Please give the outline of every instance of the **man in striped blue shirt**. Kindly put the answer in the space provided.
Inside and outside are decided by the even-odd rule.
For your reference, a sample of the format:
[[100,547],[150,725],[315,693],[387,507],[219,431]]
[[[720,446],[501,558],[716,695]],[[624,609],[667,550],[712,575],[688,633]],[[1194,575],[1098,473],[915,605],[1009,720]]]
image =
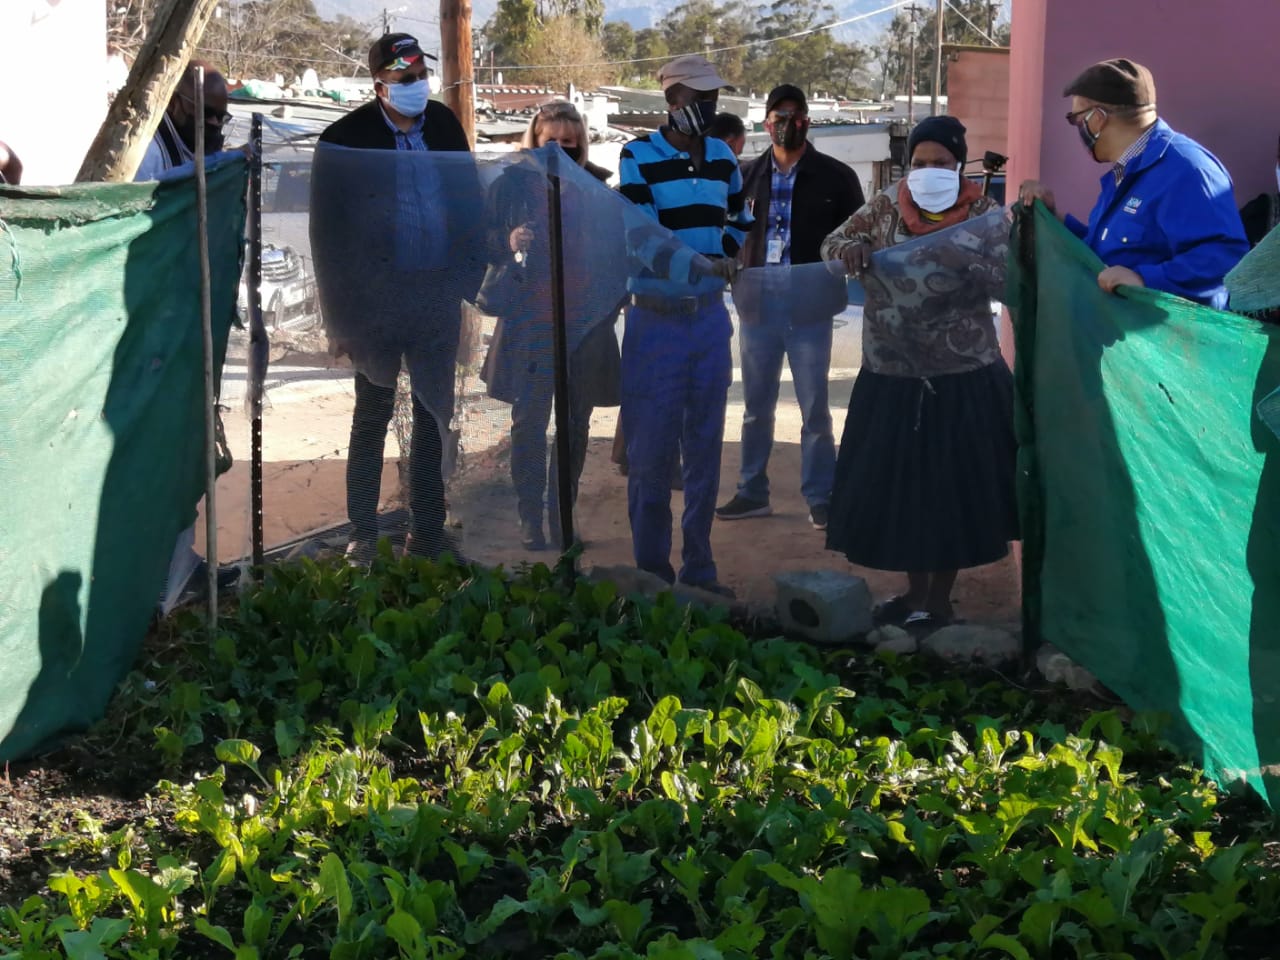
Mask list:
[[725,287],[738,270],[735,256],[753,222],[746,210],[737,159],[725,142],[704,136],[714,117],[720,89],[732,89],[704,57],[693,55],[673,59],[658,72],[670,112],[669,124],[624,146],[620,157],[620,191],[661,227],[630,225],[628,247],[641,266],[629,280],[631,302],[627,312],[622,358],[622,418],[628,458],[628,502],[636,566],[674,582],[677,577],[670,561],[672,530],[670,479],[675,460],[683,450],[684,501],[681,582],[732,596],[719,582],[709,540],[719,483],[727,390],[733,378],[730,345],[732,329],[724,300]]

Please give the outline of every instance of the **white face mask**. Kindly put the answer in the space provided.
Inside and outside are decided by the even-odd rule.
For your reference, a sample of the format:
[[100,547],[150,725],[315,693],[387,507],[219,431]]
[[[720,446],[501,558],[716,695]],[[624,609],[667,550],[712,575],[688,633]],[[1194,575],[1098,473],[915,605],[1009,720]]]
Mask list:
[[952,208],[959,198],[960,186],[960,176],[959,169],[937,168],[912,169],[907,176],[907,185],[914,201],[923,210],[930,213],[942,213]]
[[384,84],[387,91],[386,100],[390,107],[404,117],[414,118],[424,113],[426,108],[430,93],[427,78],[406,84],[400,83]]

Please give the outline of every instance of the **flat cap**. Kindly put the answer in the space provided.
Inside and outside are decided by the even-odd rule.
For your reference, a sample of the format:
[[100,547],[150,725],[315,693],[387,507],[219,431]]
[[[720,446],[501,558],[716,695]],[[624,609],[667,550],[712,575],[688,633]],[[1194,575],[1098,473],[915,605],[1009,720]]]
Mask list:
[[1120,58],[1102,61],[1089,67],[1084,71],[1064,89],[1063,97],[1077,96],[1103,104],[1128,107],[1154,106],[1156,102],[1156,92],[1153,76],[1147,68],[1128,59]]
[[664,91],[677,84],[681,84],[697,91],[703,92],[721,89],[733,91],[734,87],[724,80],[714,65],[701,55],[691,54],[674,59],[663,65],[658,72],[658,79]]

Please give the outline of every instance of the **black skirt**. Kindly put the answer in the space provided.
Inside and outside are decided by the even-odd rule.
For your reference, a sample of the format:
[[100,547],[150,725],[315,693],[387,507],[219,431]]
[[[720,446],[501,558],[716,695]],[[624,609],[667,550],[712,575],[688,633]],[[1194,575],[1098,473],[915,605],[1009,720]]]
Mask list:
[[883,375],[863,370],[855,381],[840,447],[827,532],[827,548],[843,552],[854,564],[878,570],[928,572],[963,569],[995,562],[1007,555],[1010,541],[1019,538],[1015,487],[1016,447],[1013,426],[1013,378],[1003,359],[978,370],[923,379]]

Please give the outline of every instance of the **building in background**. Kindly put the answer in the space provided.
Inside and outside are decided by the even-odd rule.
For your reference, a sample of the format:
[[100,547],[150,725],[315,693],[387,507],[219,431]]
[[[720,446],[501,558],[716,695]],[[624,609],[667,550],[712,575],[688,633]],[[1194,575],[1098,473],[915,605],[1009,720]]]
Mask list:
[[[102,0],[0,0],[0,139],[10,143],[24,161],[24,185],[72,183],[105,116],[110,93],[106,37],[106,8]],[[56,62],[59,53],[70,54],[71,60],[59,66]],[[56,90],[49,85],[68,80]]]
[[970,159],[979,160],[988,152],[1008,156],[1009,107],[1010,99],[1010,50],[1006,47],[948,45],[944,47],[948,97],[948,112],[963,122],[967,129],[966,139]]

